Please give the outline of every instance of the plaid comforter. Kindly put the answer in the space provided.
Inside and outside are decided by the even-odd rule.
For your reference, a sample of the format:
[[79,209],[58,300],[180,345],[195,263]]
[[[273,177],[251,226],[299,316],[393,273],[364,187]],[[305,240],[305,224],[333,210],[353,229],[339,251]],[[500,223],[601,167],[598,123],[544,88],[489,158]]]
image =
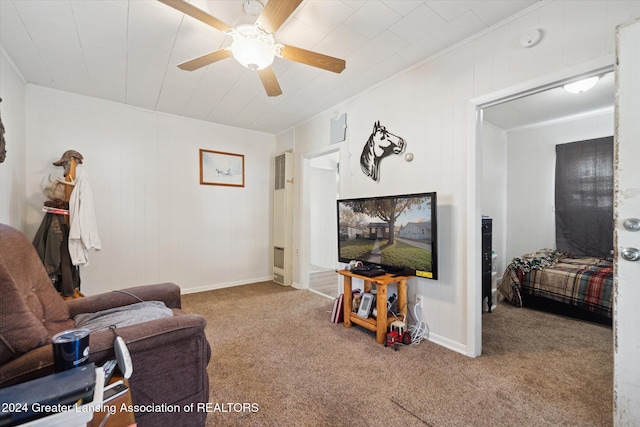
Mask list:
[[611,318],[612,314],[613,294],[613,264],[611,258],[582,257],[571,256],[554,251],[543,250],[535,254],[529,254],[522,257],[515,258],[505,271],[499,289],[507,300],[518,306],[522,306],[521,293],[528,294],[562,302],[571,305]]

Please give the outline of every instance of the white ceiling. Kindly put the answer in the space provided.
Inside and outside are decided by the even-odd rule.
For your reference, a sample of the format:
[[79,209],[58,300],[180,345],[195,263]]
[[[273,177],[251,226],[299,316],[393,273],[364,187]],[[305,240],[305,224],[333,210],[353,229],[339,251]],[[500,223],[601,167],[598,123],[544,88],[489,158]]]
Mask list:
[[483,109],[483,120],[505,131],[513,131],[529,127],[574,119],[606,111],[613,111],[615,92],[615,80],[613,71],[604,74],[593,88],[583,93],[573,94],[566,91],[560,86],[537,93]]
[[[193,72],[182,71],[175,65],[229,45],[230,41],[220,32],[155,0],[0,0],[0,45],[28,83],[44,86],[173,114],[277,134],[351,97],[418,62],[535,4],[535,0],[305,0],[275,35],[277,41],[347,60],[346,70],[337,74],[277,58],[273,66],[284,94],[274,98],[267,97],[257,75],[230,58]],[[190,0],[193,4],[230,25],[243,14],[242,0]]]

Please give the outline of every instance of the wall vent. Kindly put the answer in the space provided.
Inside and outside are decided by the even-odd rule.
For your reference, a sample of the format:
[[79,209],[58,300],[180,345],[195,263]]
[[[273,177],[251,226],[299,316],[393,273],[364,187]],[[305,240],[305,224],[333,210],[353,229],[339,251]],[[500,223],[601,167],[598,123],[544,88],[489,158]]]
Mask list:
[[288,286],[292,284],[292,275],[293,215],[293,154],[288,152],[275,157],[274,166],[274,171],[275,179],[274,183],[273,216],[273,243],[274,247],[273,262],[273,267],[274,281],[283,285]]
[[285,265],[285,252],[284,248],[278,247],[274,247],[274,267],[284,269]]
[[277,190],[284,189],[286,182],[286,153],[275,158],[275,184],[274,189]]

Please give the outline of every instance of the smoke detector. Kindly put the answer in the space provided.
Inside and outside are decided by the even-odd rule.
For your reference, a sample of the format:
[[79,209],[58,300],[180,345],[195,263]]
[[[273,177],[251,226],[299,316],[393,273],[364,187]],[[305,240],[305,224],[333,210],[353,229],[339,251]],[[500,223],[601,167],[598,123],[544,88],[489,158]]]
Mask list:
[[520,43],[522,47],[528,48],[532,47],[536,45],[541,41],[542,37],[542,31],[539,29],[533,29],[528,32],[521,38]]

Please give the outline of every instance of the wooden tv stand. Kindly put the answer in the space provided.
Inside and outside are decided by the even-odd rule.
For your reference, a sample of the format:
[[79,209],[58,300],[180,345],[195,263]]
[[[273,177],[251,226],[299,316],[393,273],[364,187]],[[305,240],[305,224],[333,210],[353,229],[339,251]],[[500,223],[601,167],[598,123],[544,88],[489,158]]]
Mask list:
[[[398,306],[399,314],[407,315],[407,280],[412,276],[398,276],[387,273],[387,274],[375,277],[368,277],[355,274],[347,270],[339,270],[338,273],[344,276],[344,298],[343,302],[344,314],[344,327],[349,328],[354,323],[376,333],[376,340],[379,344],[383,344],[386,339],[386,335],[389,325],[397,319],[387,317],[387,287],[389,284],[398,283]],[[374,284],[377,289],[376,304],[377,318],[362,318],[352,311],[352,277],[364,280],[364,292],[368,294]]]

